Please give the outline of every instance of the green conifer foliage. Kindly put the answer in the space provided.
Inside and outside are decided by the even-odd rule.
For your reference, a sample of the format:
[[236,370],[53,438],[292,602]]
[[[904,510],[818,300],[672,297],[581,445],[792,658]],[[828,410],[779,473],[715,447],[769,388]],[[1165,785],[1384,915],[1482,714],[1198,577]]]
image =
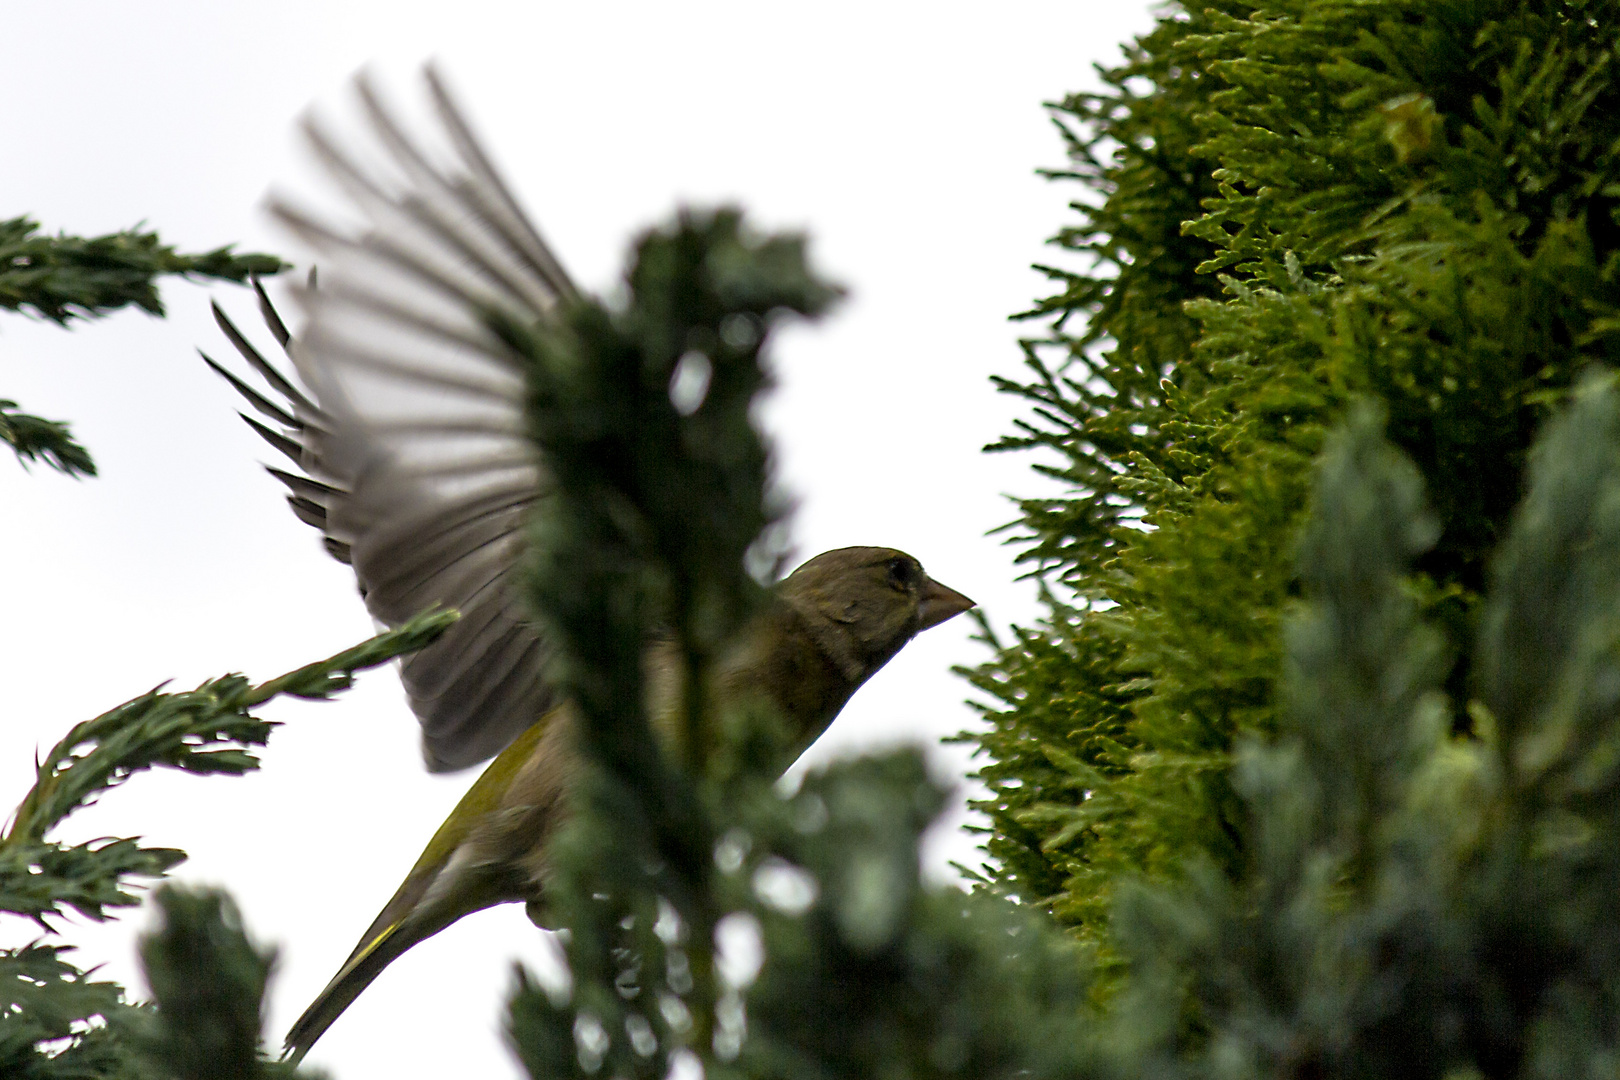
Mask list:
[[1551,424],[1529,458],[1529,491],[1492,561],[1477,637],[1466,644],[1477,672],[1474,734],[1454,734],[1444,687],[1451,657],[1407,575],[1431,551],[1440,531],[1413,463],[1381,437],[1375,409],[1360,409],[1323,454],[1297,564],[1307,601],[1288,620],[1278,737],[1238,739],[1232,782],[1244,811],[1245,860],[1235,876],[1199,856],[1177,885],[1128,884],[1117,890],[1116,943],[1133,970],[1104,1017],[1104,1040],[1119,1075],[1191,1077],[1594,1077],[1614,1075],[1620,1042],[1620,941],[1611,912],[1620,874],[1620,777],[1616,597],[1620,592],[1620,398],[1608,374],[1584,383],[1573,406]]
[[281,694],[324,701],[352,685],[353,674],[427,645],[455,620],[457,614],[438,610],[324,660],[257,685],[232,674],[183,693],[150,692],[79,725],[36,762],[36,779],[0,834],[0,918],[30,918],[46,936],[25,947],[0,950],[0,1076],[22,1080],[202,1080],[213,1077],[292,1076],[292,1070],[263,1058],[261,1001],[273,956],[249,943],[230,899],[216,893],[190,893],[166,886],[157,894],[166,926],[142,942],[142,958],[159,1010],[130,1001],[122,988],[72,964],[73,947],[55,943],[58,919],[70,912],[101,922],[140,902],[138,879],[161,879],[187,856],[178,849],[143,847],[138,837],[106,838],[71,846],[49,837],[65,818],[129,778],[152,768],[174,768],[200,776],[241,775],[259,768],[257,750],[277,725],[250,712]]
[[[776,782],[791,754],[782,720],[755,703],[721,707],[700,675],[765,594],[755,576],[772,563],[781,508],[769,495],[766,448],[749,415],[765,379],[760,352],[781,319],[819,314],[838,294],[807,266],[802,236],[755,234],[735,210],[685,211],[638,242],[622,305],[580,300],[551,328],[496,324],[529,368],[530,421],[557,485],[535,516],[531,597],[556,651],[552,675],[578,701],[587,769],[560,833],[548,843],[545,915],[565,936],[571,984],[563,991],[520,971],[510,1010],[511,1041],[533,1078],[667,1078],[677,1068],[718,1080],[866,1077],[1074,1077],[1090,1051],[1081,1023],[1084,985],[1076,950],[1047,923],[998,898],[928,888],[919,876],[919,838],[946,801],[914,749],[840,763],[812,775],[789,797]],[[682,744],[660,752],[640,690],[644,643],[657,633],[679,643],[687,691]],[[711,358],[713,375],[700,407],[684,415],[670,399],[670,378],[683,354],[696,348]]]
[[1620,360],[1620,118],[1620,3],[1270,0],[1173,8],[1105,74],[1106,92],[1072,97],[1056,109],[1075,166],[1062,174],[1088,189],[1056,243],[1096,260],[1086,271],[1051,271],[1062,290],[1028,313],[1050,329],[1026,344],[1027,378],[1000,384],[1031,402],[1032,414],[996,449],[1038,449],[1068,495],[1020,503],[1021,558],[1049,582],[1049,614],[969,675],[993,699],[984,736],[996,885],[1107,941],[1108,903],[1122,875],[1173,876],[1194,855],[1234,876],[1251,856],[1231,770],[1235,739],[1277,731],[1282,713],[1283,618],[1301,585],[1293,564],[1314,458],[1328,428],[1359,395],[1386,402],[1389,436],[1419,467],[1440,529],[1411,588],[1458,660],[1446,678],[1454,728],[1468,730],[1479,677],[1467,648],[1478,624],[1489,556],[1521,496],[1531,435],[1585,365]]
[[[234,252],[230,245],[197,255],[183,254],[162,242],[155,231],[133,229],[91,238],[39,235],[37,223],[26,216],[0,221],[0,311],[23,312],[67,327],[73,320],[97,319],[130,305],[162,318],[164,310],[156,281],[165,274],[245,283],[251,276],[276,274],[287,266],[272,255]],[[40,461],[70,476],[95,476],[96,467],[89,451],[73,438],[68,424],[22,413],[15,401],[0,399],[0,443],[9,445],[21,463]]]

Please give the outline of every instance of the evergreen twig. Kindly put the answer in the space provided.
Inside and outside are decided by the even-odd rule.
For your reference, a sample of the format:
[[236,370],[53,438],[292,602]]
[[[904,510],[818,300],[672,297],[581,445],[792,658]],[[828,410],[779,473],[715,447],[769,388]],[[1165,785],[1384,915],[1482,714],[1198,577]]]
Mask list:
[[287,267],[275,256],[254,253],[236,254],[229,245],[201,254],[184,254],[161,242],[156,232],[137,228],[91,238],[40,235],[38,224],[25,216],[0,222],[0,310],[22,311],[65,325],[74,319],[97,318],[129,305],[161,317],[165,312],[155,281],[166,274],[244,283],[252,276],[271,276]]

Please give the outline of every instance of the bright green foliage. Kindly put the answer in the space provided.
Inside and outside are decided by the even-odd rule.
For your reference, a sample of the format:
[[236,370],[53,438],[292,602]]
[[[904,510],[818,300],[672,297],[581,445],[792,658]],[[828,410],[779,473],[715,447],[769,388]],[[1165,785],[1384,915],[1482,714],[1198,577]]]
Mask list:
[[[38,235],[38,224],[25,216],[0,222],[0,310],[27,312],[65,326],[74,319],[99,318],[130,305],[160,317],[165,313],[155,282],[165,274],[245,283],[253,275],[274,275],[286,267],[277,257],[260,254],[234,254],[230,245],[197,255],[185,255],[162,243],[155,232],[134,229],[92,238]],[[67,424],[18,412],[15,401],[0,400],[0,442],[10,445],[22,463],[39,460],[68,475],[95,475],[95,466],[87,450],[72,438]]]
[[[742,707],[719,714],[707,696],[704,668],[765,595],[749,568],[769,571],[778,541],[765,452],[748,413],[764,381],[758,357],[772,326],[788,313],[815,315],[837,294],[806,269],[801,238],[751,236],[735,212],[689,213],[640,242],[624,308],[580,302],[557,331],[502,327],[507,339],[531,360],[531,420],[558,487],[537,511],[533,596],[557,653],[555,673],[581,706],[582,742],[593,766],[576,793],[572,816],[548,848],[547,919],[563,929],[573,983],[563,994],[520,972],[509,1028],[519,1054],[533,1077],[602,1076],[665,1078],[674,1062],[695,1056],[709,1078],[1069,1076],[1082,1056],[1080,968],[1072,945],[999,899],[927,890],[919,881],[918,837],[944,801],[915,751],[846,763],[809,778],[791,798],[773,782],[787,761],[776,718]],[[660,755],[639,688],[644,643],[668,632],[680,643],[688,691],[684,745]],[[671,378],[700,351],[713,372],[701,402],[672,400]],[[756,939],[763,965],[749,972],[735,941]]]
[[1530,491],[1494,561],[1479,636],[1469,644],[1478,675],[1475,736],[1452,734],[1441,632],[1423,619],[1405,574],[1439,534],[1413,464],[1382,439],[1369,409],[1333,438],[1320,466],[1313,510],[1301,545],[1300,572],[1310,602],[1289,621],[1281,737],[1270,743],[1247,737],[1237,747],[1234,783],[1246,812],[1246,865],[1232,878],[1206,859],[1194,862],[1179,887],[1128,885],[1120,890],[1116,936],[1133,974],[1112,1004],[1106,1031],[1121,1075],[1181,1077],[1611,1077],[1620,1058],[1620,941],[1611,912],[1620,876],[1620,620],[1620,398],[1606,377],[1592,380],[1542,439],[1530,462]]
[[1036,448],[1069,495],[1021,503],[1022,558],[1050,582],[1050,613],[970,677],[995,700],[984,737],[997,886],[1045,907],[1104,943],[1113,889],[1128,874],[1170,879],[1193,857],[1235,876],[1252,855],[1230,769],[1235,739],[1277,731],[1282,709],[1283,613],[1300,586],[1293,562],[1314,457],[1328,428],[1359,395],[1385,401],[1389,436],[1421,470],[1440,529],[1412,587],[1458,660],[1446,678],[1453,728],[1467,730],[1478,677],[1468,646],[1477,626],[1488,558],[1522,493],[1525,455],[1538,424],[1587,363],[1620,361],[1620,3],[1429,0],[1218,0],[1187,11],[1173,8],[1104,75],[1107,91],[1070,98],[1057,110],[1087,202],[1056,242],[1097,261],[1089,271],[1051,271],[1063,289],[1034,310],[1052,332],[1027,344],[1028,381],[1001,384],[1032,402],[1034,413],[999,449]]
[[[720,394],[684,415],[666,390],[679,347],[731,313],[724,303],[697,303],[683,333],[658,332],[670,283],[643,273],[622,311],[581,304],[557,334],[507,335],[537,366],[533,422],[564,464],[537,528],[556,551],[604,552],[572,583],[547,558],[533,577],[560,649],[558,668],[588,705],[584,743],[593,768],[550,852],[547,917],[564,930],[571,984],[547,987],[520,970],[508,1030],[533,1077],[661,1077],[699,1062],[707,1078],[976,1077],[1168,1078],[1607,1076],[1620,1058],[1620,938],[1611,919],[1620,868],[1620,403],[1610,377],[1592,378],[1528,456],[1529,494],[1512,518],[1469,637],[1448,643],[1434,589],[1421,572],[1444,535],[1416,464],[1384,438],[1381,407],[1361,405],[1292,482],[1303,506],[1285,526],[1235,509],[1273,493],[1266,472],[1234,473],[1229,523],[1297,538],[1280,557],[1303,599],[1274,606],[1277,664],[1270,734],[1240,733],[1227,783],[1231,845],[1192,852],[1169,881],[1142,875],[1108,889],[1113,933],[1100,961],[1004,897],[925,888],[917,878],[917,837],[943,801],[914,752],[835,764],[786,797],[772,781],[782,757],[772,716],[716,712],[699,687],[691,736],[710,748],[697,771],[658,753],[640,702],[620,698],[607,677],[637,679],[644,641],[663,627],[683,627],[687,672],[700,673],[704,646],[737,630],[754,588],[743,569],[754,530],[769,527],[756,437],[745,423],[761,337],[715,367]],[[692,214],[644,242],[642,268],[667,244],[690,253],[664,272],[700,282],[736,231]],[[708,550],[681,538],[687,519],[662,513],[659,475],[690,475],[710,499],[687,510],[716,522]],[[617,371],[631,423],[592,423],[595,370]],[[1457,732],[1446,687],[1454,654],[1478,679],[1469,732]],[[1095,784],[1093,799],[1119,798],[1079,755],[1051,748],[1052,784]],[[1020,677],[1055,672],[1075,657],[1033,637]],[[1214,566],[1175,586],[1214,621],[1220,610],[1197,594],[1222,580]],[[814,291],[787,287],[752,311],[763,327]],[[1121,701],[1101,679],[1076,682],[1072,702]]]
[[[140,904],[131,878],[160,879],[186,856],[177,849],[141,847],[138,838],[104,839],[70,847],[47,835],[69,815],[138,772],[160,766],[203,775],[240,775],[260,767],[254,748],[264,744],[275,724],[255,718],[249,711],[283,694],[323,701],[351,685],[353,674],[429,644],[456,618],[455,613],[433,612],[320,662],[257,685],[233,674],[184,693],[150,693],[77,726],[36,764],[37,781],[21,801],[0,841],[0,915],[28,917],[52,934],[50,917],[72,911],[99,922],[114,916],[107,910]],[[147,1008],[127,1004],[119,985],[94,979],[68,962],[71,947],[41,943],[0,952],[0,1075],[30,1080],[78,1080],[97,1077],[182,1078],[270,1076],[239,1067],[259,1053],[259,1005],[271,958],[248,945],[229,901],[217,895],[160,892],[167,926],[142,947],[148,977],[163,1013],[153,1021]]]

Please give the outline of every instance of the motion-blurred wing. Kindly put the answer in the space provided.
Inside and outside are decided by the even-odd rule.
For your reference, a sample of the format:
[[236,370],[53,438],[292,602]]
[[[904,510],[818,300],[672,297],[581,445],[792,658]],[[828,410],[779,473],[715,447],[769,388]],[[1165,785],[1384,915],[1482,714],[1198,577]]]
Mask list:
[[232,375],[225,375],[270,424],[248,421],[299,466],[299,473],[271,470],[289,489],[293,512],[324,533],[329,552],[353,566],[368,609],[383,624],[396,625],[433,603],[459,608],[464,616],[446,635],[403,663],[404,684],[423,729],[424,756],[434,772],[467,767],[492,756],[542,716],[553,700],[542,674],[544,646],[526,615],[519,582],[525,515],[547,486],[544,470],[525,432],[523,365],[487,327],[491,311],[533,326],[576,290],[493,169],[432,69],[426,78],[450,151],[448,164],[437,164],[396,124],[363,75],[357,84],[375,151],[369,158],[354,154],[311,119],[304,128],[317,154],[361,215],[357,226],[332,226],[277,200],[272,212],[317,250],[321,283],[294,291],[308,322],[294,342],[260,290],[264,318],[294,364],[304,390],[279,374],[216,308],[222,329],[272,391],[263,395]]

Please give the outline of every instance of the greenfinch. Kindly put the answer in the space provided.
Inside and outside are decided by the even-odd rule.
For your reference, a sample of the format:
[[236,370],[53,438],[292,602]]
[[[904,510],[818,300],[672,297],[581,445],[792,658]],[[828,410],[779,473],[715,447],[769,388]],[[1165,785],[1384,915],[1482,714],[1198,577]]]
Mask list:
[[[432,604],[458,608],[463,616],[437,641],[403,661],[402,676],[430,771],[457,770],[495,757],[450,815],[333,980],[288,1032],[288,1055],[296,1061],[392,959],[465,915],[499,903],[524,902],[542,911],[546,842],[563,818],[582,763],[574,747],[576,718],[545,680],[546,645],[526,611],[519,583],[527,516],[546,495],[546,468],[526,434],[524,365],[490,329],[492,309],[527,326],[543,323],[578,291],[497,173],[431,67],[426,79],[454,161],[440,167],[395,121],[364,77],[358,80],[359,98],[384,156],[360,165],[313,119],[304,125],[312,147],[366,220],[359,227],[332,227],[281,201],[271,211],[314,247],[322,260],[322,284],[296,291],[308,321],[296,340],[257,284],[261,314],[298,373],[297,383],[268,361],[216,304],[220,329],[267,388],[263,392],[204,355],[261,418],[243,417],[297,468],[269,470],[287,487],[293,513],[320,531],[329,554],[353,567],[367,610],[384,625],[397,625]],[[965,596],[932,580],[914,557],[889,548],[851,547],[822,553],[786,577],[714,670],[715,701],[762,700],[789,726],[795,756],[818,737],[858,688],[916,634],[974,606]],[[656,647],[649,696],[658,694]]]
[[[365,933],[337,975],[289,1030],[285,1043],[296,1061],[351,1002],[397,956],[470,912],[505,902],[527,902],[533,911],[544,910],[545,844],[566,811],[570,787],[582,768],[575,748],[573,711],[565,702],[524,732],[488,766],[443,824],[396,893]],[[763,700],[790,726],[794,751],[801,751],[820,735],[857,688],[916,634],[972,606],[968,598],[930,579],[913,557],[891,549],[858,547],[828,551],[806,563],[777,587],[771,606],[746,629],[735,652],[720,666],[718,701]]]

